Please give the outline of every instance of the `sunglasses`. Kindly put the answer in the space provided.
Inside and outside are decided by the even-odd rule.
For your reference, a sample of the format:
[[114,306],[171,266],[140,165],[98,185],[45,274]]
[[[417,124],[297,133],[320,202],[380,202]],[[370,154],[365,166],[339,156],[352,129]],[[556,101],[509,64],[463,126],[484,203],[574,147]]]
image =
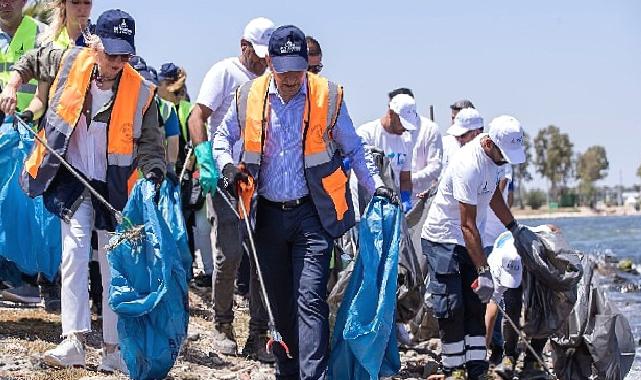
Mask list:
[[110,55],[105,53],[106,59],[110,62],[114,62],[118,61],[122,63],[126,63],[130,61],[131,55],[130,54],[126,54]]
[[308,67],[308,71],[314,73],[314,74],[318,74],[322,71],[323,67],[323,64],[320,64],[316,65],[309,65]]

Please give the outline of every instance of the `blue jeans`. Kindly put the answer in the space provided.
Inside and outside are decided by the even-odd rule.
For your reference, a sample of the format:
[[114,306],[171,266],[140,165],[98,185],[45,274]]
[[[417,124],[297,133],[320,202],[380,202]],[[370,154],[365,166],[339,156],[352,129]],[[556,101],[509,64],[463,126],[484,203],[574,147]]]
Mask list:
[[259,198],[257,209],[255,234],[259,260],[274,315],[276,327],[289,347],[293,358],[287,358],[283,349],[276,344],[272,347],[277,360],[276,379],[302,379],[309,380],[326,378],[329,347],[329,308],[327,304],[327,286],[330,258],[333,248],[333,239],[324,231],[314,204],[310,200],[292,209],[284,210]]

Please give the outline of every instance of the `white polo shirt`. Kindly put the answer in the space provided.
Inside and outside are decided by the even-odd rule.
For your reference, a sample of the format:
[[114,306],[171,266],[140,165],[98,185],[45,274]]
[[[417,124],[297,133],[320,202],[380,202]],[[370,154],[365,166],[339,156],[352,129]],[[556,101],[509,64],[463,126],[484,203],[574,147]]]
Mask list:
[[447,167],[439,185],[438,191],[431,206],[423,228],[421,238],[435,242],[454,243],[465,247],[465,243],[461,228],[460,202],[477,206],[477,216],[476,221],[477,227],[482,236],[485,229],[486,214],[490,201],[498,182],[498,167],[485,152],[480,144],[481,139],[488,134],[483,133],[459,149],[451,163]]
[[[217,128],[221,123],[235,96],[236,89],[241,85],[258,77],[243,66],[238,57],[231,57],[218,62],[212,66],[205,76],[201,85],[200,91],[196,102],[205,106],[213,111],[209,119],[208,138],[211,139]],[[233,156],[237,163],[240,153],[240,148],[242,144],[239,140],[239,143],[234,148]]]
[[404,171],[411,172],[412,168],[413,147],[412,136],[409,132],[405,132],[401,135],[392,134],[385,131],[379,119],[364,124],[357,128],[356,132],[363,139],[364,143],[382,150],[389,159],[394,177],[395,185],[400,189],[400,173]]

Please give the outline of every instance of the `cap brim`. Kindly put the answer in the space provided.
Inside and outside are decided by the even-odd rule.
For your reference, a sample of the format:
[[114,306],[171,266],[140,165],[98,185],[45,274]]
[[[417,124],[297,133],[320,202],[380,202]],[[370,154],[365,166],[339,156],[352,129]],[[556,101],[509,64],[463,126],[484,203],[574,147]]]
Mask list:
[[271,58],[272,65],[275,73],[281,73],[301,71],[307,71],[308,63],[306,59],[300,56],[294,55],[288,56],[275,56]]
[[105,38],[101,38],[101,41],[104,48],[105,53],[109,55],[123,55],[127,54],[131,55],[135,55],[135,48],[128,42],[124,40],[120,39]]
[[448,128],[446,132],[451,135],[457,137],[461,136],[466,133],[470,131],[469,130],[459,125],[455,124],[453,124]]
[[524,163],[526,159],[525,152],[524,148],[520,148],[509,150],[504,149],[499,146],[499,148],[504,157],[509,164],[516,165]]
[[261,45],[256,43],[252,43],[253,48],[256,55],[260,58],[265,58],[268,54],[268,46],[266,45]]
[[400,118],[401,123],[405,130],[409,131],[413,131],[417,130],[418,127],[417,122],[413,122],[408,119],[399,116],[399,120]]

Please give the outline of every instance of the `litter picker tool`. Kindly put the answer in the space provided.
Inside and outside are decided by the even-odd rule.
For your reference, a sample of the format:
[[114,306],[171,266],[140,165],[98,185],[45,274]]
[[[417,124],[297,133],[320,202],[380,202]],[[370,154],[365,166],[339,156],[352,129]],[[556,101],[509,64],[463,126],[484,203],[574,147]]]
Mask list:
[[493,299],[503,316],[517,333],[519,337],[525,344],[528,350],[531,352],[538,363],[545,371],[551,379],[557,379],[556,377],[550,370],[544,361],[540,356],[529,343],[525,334],[516,324],[509,316],[499,302],[495,299]]
[[268,326],[269,328],[270,338],[266,345],[267,352],[271,352],[273,344],[276,343],[280,345],[285,351],[288,358],[292,358],[289,348],[276,328],[270,301],[268,296],[259,262],[247,211],[243,201],[240,199],[238,203],[242,214],[242,218],[224,192],[218,187],[218,192],[229,206],[240,219],[244,219],[244,223],[247,230],[250,244],[250,251],[255,264],[256,270],[269,320]]
[[110,243],[106,247],[107,250],[111,250],[125,241],[129,241],[134,245],[139,243],[144,238],[144,225],[135,225],[118,210],[113,207],[108,201],[95,190],[85,178],[65,160],[62,156],[49,146],[47,142],[37,134],[25,120],[18,114],[14,114],[14,120],[22,127],[26,130],[53,155],[59,160],[62,164],[75,178],[79,180],[86,189],[101,203],[106,207],[108,211],[112,213],[117,223],[124,226],[124,230],[118,233],[114,233],[115,239],[110,239]]

